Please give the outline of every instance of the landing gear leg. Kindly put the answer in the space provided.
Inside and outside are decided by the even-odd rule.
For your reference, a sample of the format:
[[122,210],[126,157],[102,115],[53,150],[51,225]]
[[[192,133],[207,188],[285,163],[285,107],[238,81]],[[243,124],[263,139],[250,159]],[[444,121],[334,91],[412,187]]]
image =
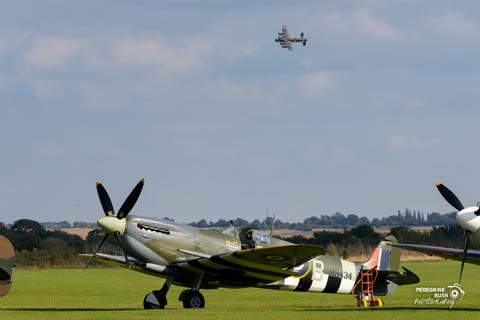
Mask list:
[[199,289],[201,285],[203,277],[203,274],[199,274],[199,275],[196,280],[192,289],[188,290],[184,290],[180,295],[179,300],[183,302],[184,309],[185,308],[204,308],[205,304],[205,300],[203,296],[199,291]]
[[156,290],[151,292],[146,295],[143,302],[144,308],[145,309],[164,309],[167,304],[167,302],[166,295],[174,279],[172,278],[167,278],[163,286],[160,290]]

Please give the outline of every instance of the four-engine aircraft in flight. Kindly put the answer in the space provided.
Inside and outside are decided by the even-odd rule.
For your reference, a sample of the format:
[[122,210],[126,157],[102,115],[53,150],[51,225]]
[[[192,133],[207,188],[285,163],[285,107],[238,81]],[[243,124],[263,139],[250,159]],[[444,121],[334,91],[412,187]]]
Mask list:
[[[179,298],[185,308],[203,308],[206,303],[200,289],[259,287],[268,289],[333,293],[341,293],[359,295],[362,289],[358,284],[363,272],[368,271],[376,274],[376,281],[368,288],[370,293],[381,296],[391,294],[398,285],[418,283],[419,279],[414,273],[406,269],[400,270],[399,249],[388,246],[387,243],[395,243],[396,239],[392,237],[385,238],[373,252],[366,263],[354,263],[333,256],[323,255],[322,247],[295,244],[272,237],[269,232],[249,228],[239,229],[232,226],[221,232],[197,228],[167,220],[153,219],[129,214],[138,199],[144,184],[143,178],[131,192],[116,215],[109,196],[102,184],[97,183],[97,191],[105,216],[99,219],[97,223],[106,234],[94,254],[82,255],[90,258],[85,267],[86,269],[94,259],[166,279],[161,289],[152,291],[145,296],[143,303],[145,309],[164,308],[167,303],[166,295],[172,284],[189,288],[180,294]],[[97,253],[108,237],[112,237],[122,249],[124,256],[117,256]],[[359,305],[367,306],[364,297],[358,297]]]
[[274,41],[277,42],[281,45],[282,48],[288,48],[289,51],[293,51],[293,48],[292,43],[296,42],[300,42],[304,44],[302,45],[305,46],[308,39],[304,38],[304,33],[302,32],[300,36],[300,38],[290,37],[286,25],[282,25],[282,31],[278,33],[278,37]]
[[480,206],[474,206],[465,208],[462,203],[453,192],[440,182],[436,182],[436,186],[444,199],[458,211],[455,222],[465,230],[465,240],[463,249],[459,249],[440,247],[412,244],[391,244],[392,246],[415,251],[431,255],[439,256],[448,259],[452,259],[461,261],[461,265],[459,279],[459,284],[461,281],[462,275],[465,262],[480,265],[480,251],[468,250],[468,248],[470,241],[476,245],[480,244]]
[[12,279],[13,271],[15,264],[15,254],[14,249],[12,245],[8,239],[1,235],[0,236],[0,297],[7,295],[11,288],[12,284]]

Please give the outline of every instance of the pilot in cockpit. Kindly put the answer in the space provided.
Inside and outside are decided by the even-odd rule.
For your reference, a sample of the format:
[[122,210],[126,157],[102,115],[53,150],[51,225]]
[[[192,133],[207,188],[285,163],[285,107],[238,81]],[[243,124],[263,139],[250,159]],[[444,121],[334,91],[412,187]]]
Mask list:
[[242,249],[251,249],[255,248],[255,242],[253,238],[253,234],[252,230],[248,230],[247,234],[246,234],[244,242],[242,244]]

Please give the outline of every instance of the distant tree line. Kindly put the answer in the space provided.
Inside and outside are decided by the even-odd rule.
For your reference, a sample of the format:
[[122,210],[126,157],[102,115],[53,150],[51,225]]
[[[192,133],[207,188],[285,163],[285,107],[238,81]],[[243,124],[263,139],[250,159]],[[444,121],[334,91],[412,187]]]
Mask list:
[[93,222],[84,222],[76,221],[72,223],[71,223],[67,221],[62,221],[58,222],[41,222],[40,224],[46,229],[52,229],[73,228],[97,228],[97,224]]
[[[51,267],[77,267],[85,265],[85,260],[78,258],[79,253],[93,252],[100,242],[103,237],[102,231],[95,229],[88,234],[86,241],[77,235],[69,234],[59,230],[46,230],[39,222],[27,219],[21,219],[16,221],[11,225],[6,225],[0,222],[0,234],[8,238],[12,243],[16,252],[16,265],[22,267],[36,267],[40,268]],[[121,254],[120,249],[117,248],[113,240],[108,239],[102,249],[103,252],[114,254]]]
[[[275,220],[275,229],[281,228],[297,230],[309,231],[315,228],[341,228],[358,226],[363,225],[369,225],[377,227],[414,226],[438,226],[455,224],[455,212],[451,213],[441,214],[436,212],[428,213],[424,213],[417,210],[411,210],[407,208],[402,213],[399,209],[397,214],[386,216],[386,217],[370,219],[364,216],[360,217],[355,214],[345,214],[338,212],[331,215],[326,215],[314,216],[307,218],[302,222],[284,222],[279,219]],[[244,219],[238,218],[233,220],[233,225],[238,227],[253,226],[260,229],[267,229],[271,228],[272,222],[272,218],[268,217],[262,221],[256,219],[250,222]],[[223,219],[213,222],[202,219],[197,222],[191,222],[190,225],[203,228],[221,228],[229,226],[230,221]]]
[[[437,212],[427,213],[420,212],[419,210],[412,210],[407,208],[403,211],[399,210],[394,214],[385,217],[369,219],[368,217],[351,214],[346,215],[340,212],[329,215],[312,216],[303,220],[303,222],[284,222],[279,219],[275,220],[275,228],[309,231],[315,228],[339,228],[352,227],[362,225],[370,225],[376,227],[415,226],[438,226],[455,224],[456,212],[442,214]],[[215,222],[203,219],[189,223],[189,225],[202,228],[224,228],[229,226],[233,221],[233,225],[238,227],[253,226],[259,229],[270,229],[272,224],[272,217],[267,217],[263,220],[255,219],[252,222],[241,218],[237,218],[232,220],[220,219]],[[40,222],[41,226],[46,229],[81,228],[89,228],[94,229],[99,228],[95,222],[86,222],[76,221],[72,223],[65,221],[57,222]],[[174,221],[172,218],[166,217],[163,219]],[[11,227],[10,224],[5,227]]]
[[[360,256],[361,255],[368,255],[378,244],[385,235],[376,232],[372,226],[368,225],[360,225],[350,229],[346,229],[342,232],[324,231],[314,232],[312,238],[307,238],[300,235],[285,238],[285,240],[295,243],[302,244],[310,244],[320,246],[326,248],[326,252],[332,255],[340,255],[346,258],[352,255]],[[456,225],[448,225],[446,226],[434,227],[429,231],[418,231],[408,227],[402,226],[391,228],[389,233],[395,236],[399,242],[456,248],[462,248],[464,241],[464,230],[460,227]]]
[[[324,247],[328,253],[347,257],[353,253],[358,254],[368,254],[378,243],[383,236],[376,232],[374,228],[381,226],[391,226],[391,232],[402,242],[462,248],[464,230],[455,225],[455,214],[423,213],[406,209],[404,212],[371,221],[367,218],[350,214],[346,216],[338,212],[330,216],[326,215],[307,218],[301,223],[291,223],[274,220],[275,229],[284,228],[302,230],[310,230],[314,228],[342,228],[343,232],[318,231],[313,233],[313,238],[305,238],[301,236],[295,236],[285,239],[295,243],[308,243]],[[79,258],[78,253],[90,253],[94,251],[104,236],[102,231],[97,228],[90,231],[86,239],[58,230],[59,226],[66,227],[69,222],[49,223],[41,223],[27,219],[19,219],[12,224],[6,225],[0,222],[0,233],[10,239],[15,248],[17,256],[17,265],[23,267],[78,267],[84,265],[85,260]],[[215,223],[202,220],[189,224],[197,227],[222,229],[228,227],[232,222],[234,226],[241,227],[249,226],[260,229],[270,229],[273,221],[272,217],[268,217],[262,221],[257,219],[250,221],[239,218],[232,221],[221,219]],[[123,255],[121,251],[110,236],[102,248],[102,252],[118,255]],[[407,226],[426,226],[438,225],[431,230],[427,232],[416,231]],[[74,222],[70,227],[93,227],[88,223]]]

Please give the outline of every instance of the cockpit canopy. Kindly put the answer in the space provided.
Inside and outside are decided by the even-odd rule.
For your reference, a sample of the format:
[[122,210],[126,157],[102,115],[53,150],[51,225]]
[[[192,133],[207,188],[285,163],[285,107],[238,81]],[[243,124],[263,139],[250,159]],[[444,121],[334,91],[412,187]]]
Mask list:
[[250,249],[260,247],[268,247],[272,246],[285,245],[289,244],[289,242],[270,236],[270,231],[254,229],[251,227],[246,227],[241,229],[231,226],[222,232],[223,234],[227,234],[239,240],[242,245],[242,249]]

